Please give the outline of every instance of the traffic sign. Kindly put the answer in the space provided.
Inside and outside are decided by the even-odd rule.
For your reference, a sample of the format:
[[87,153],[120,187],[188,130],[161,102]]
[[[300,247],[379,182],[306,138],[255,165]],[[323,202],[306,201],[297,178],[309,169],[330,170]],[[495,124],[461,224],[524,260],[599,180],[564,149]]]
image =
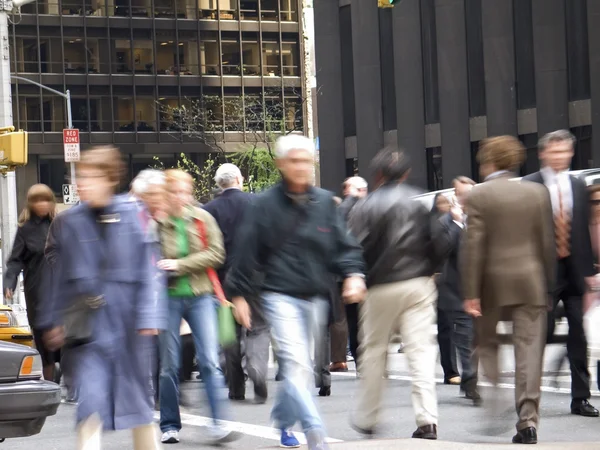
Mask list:
[[63,138],[64,148],[65,162],[78,162],[80,159],[80,142],[79,129],[63,129]]
[[76,185],[72,184],[62,184],[63,203],[66,205],[76,205],[79,201],[79,197]]

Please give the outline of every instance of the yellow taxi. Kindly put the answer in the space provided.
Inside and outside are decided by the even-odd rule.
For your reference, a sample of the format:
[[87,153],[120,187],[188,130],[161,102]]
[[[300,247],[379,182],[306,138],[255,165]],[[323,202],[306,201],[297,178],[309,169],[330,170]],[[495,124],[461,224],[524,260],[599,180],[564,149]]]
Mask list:
[[34,347],[33,336],[29,328],[18,325],[17,317],[10,306],[0,304],[0,341],[10,342],[27,346]]

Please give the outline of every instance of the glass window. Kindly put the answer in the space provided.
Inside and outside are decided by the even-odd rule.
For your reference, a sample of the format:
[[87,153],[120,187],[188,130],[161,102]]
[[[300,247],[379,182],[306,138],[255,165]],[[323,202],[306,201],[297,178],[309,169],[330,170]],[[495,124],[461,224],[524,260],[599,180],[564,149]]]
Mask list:
[[219,18],[222,20],[232,20],[237,19],[237,0],[199,0],[199,13],[201,19],[210,19],[214,20],[217,19],[217,9],[219,9]]
[[[27,62],[23,68],[37,74],[41,69],[41,73],[52,73],[63,74],[62,55],[62,42],[60,38],[50,38],[40,37],[39,46],[36,39],[23,39],[23,56]],[[39,60],[39,67],[37,63]]]
[[132,59],[131,40],[120,40],[111,41],[110,44],[114,48],[114,52],[113,65],[112,72],[119,74],[132,73]]
[[223,98],[219,95],[208,94],[203,97],[201,102],[200,99],[190,99],[191,105],[192,113],[198,112],[198,116],[202,117],[201,122],[205,122],[204,129],[209,132],[218,132],[223,131],[224,127],[223,122]]
[[[105,15],[105,8],[102,0],[62,0],[60,3],[60,9],[62,15],[93,16],[100,16]],[[59,4],[58,0],[48,0],[46,3],[39,6],[41,14],[56,14]]]
[[[131,4],[131,17],[151,17],[152,13],[152,0],[129,0]],[[129,15],[128,11],[126,15]]]
[[281,93],[276,90],[269,92],[265,92],[265,114],[264,114],[266,129],[267,132],[283,132],[284,116],[284,111]]
[[[59,0],[43,0],[37,2],[37,13],[45,15],[58,15],[60,10],[60,4]],[[27,7],[35,7],[35,4],[31,4],[22,6],[22,13],[36,13],[36,11],[32,11]]]
[[289,97],[285,96],[285,127],[287,132],[296,131],[303,131],[303,105],[301,97]]
[[64,43],[64,67],[65,73],[99,73],[100,68],[99,63],[99,49],[98,40],[94,39],[88,39],[86,43],[82,38],[65,38]]
[[296,0],[280,0],[280,21],[289,21],[296,22],[298,21],[297,12],[297,4]]
[[225,116],[225,131],[243,131],[245,115],[243,97],[239,96],[226,96],[223,100]]
[[61,157],[54,158],[48,157],[40,156],[38,161],[40,182],[50,187],[58,199],[62,199],[62,185],[70,183],[70,172],[68,166]]
[[176,160],[174,154],[158,154],[153,156],[136,154],[132,154],[131,165],[132,163],[132,177],[137,176],[141,171],[146,169],[153,168],[161,167],[161,165],[166,168],[172,168],[176,167]]
[[201,50],[201,58],[200,62],[202,70],[202,74],[209,75],[220,75],[219,54],[218,43],[215,41],[205,41],[200,44]]
[[181,121],[182,113],[179,104],[179,99],[176,97],[161,97],[158,101],[160,126],[160,131],[181,131],[182,119]]
[[222,55],[223,75],[241,75],[240,68],[241,63],[240,58],[240,50],[239,41],[222,41]]
[[157,59],[156,63],[157,69],[157,73],[163,75],[173,75],[177,73],[177,52],[178,50],[176,42],[172,39],[162,39],[156,43],[157,47]]
[[24,73],[39,73],[40,69],[39,63],[40,59],[38,52],[38,44],[36,38],[21,38],[17,37],[17,44],[16,71]]
[[100,111],[100,99],[90,98],[88,108],[88,99],[84,98],[71,98],[71,104],[73,127],[85,132],[92,131],[101,131],[99,123]]
[[134,116],[134,103],[132,97],[119,97],[115,99],[116,108],[115,106],[115,131],[135,131]]
[[156,131],[156,116],[157,106],[154,97],[142,97],[138,96],[135,101],[135,105],[137,128],[137,132],[152,132]]
[[256,42],[242,42],[242,53],[243,67],[244,75],[249,76],[260,76],[260,57],[259,44]]
[[133,52],[133,56],[134,72],[137,74],[151,74],[155,73],[155,68],[153,54],[153,44],[152,40],[138,39],[134,39]]
[[173,0],[154,0],[154,11],[155,17],[160,18],[176,18],[176,2]]
[[260,0],[261,12],[261,16],[262,20],[269,21],[277,21],[278,11],[277,12],[278,6],[278,0]]
[[25,131],[32,132],[38,132],[42,131],[41,114],[41,99],[37,96],[19,96],[18,100],[19,104],[20,125]]
[[43,132],[61,132],[66,126],[66,109],[64,97],[56,96],[51,94],[43,93],[42,98],[42,113],[41,117],[43,122]]
[[264,132],[265,125],[265,121],[263,109],[263,100],[260,92],[255,92],[254,90],[246,89],[245,92],[245,106],[244,110],[245,118],[245,131],[248,133],[260,133]]
[[240,0],[240,14],[241,20],[250,20],[254,21],[258,20],[258,0]]
[[197,32],[179,31],[179,43],[167,37],[163,37],[157,40],[157,68],[158,74],[169,75],[198,75],[200,72],[200,68],[198,52]]
[[279,44],[275,42],[263,42],[263,76],[281,76],[280,53]]
[[[102,96],[96,99],[95,98],[97,124],[98,128],[98,131],[109,132],[113,132],[113,99],[108,96]],[[91,113],[93,118],[93,107]],[[115,130],[119,130],[116,127]],[[94,126],[92,124],[92,129]]]
[[282,50],[283,72],[284,76],[300,76],[300,66],[299,51],[299,47],[297,42],[282,42]]

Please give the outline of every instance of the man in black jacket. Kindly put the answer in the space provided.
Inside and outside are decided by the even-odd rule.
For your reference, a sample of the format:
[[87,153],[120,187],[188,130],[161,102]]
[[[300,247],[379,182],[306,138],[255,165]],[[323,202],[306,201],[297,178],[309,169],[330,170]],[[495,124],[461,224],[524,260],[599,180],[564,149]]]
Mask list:
[[[266,381],[268,365],[270,336],[260,304],[252,301],[254,322],[252,329],[245,330],[238,324],[236,332],[238,337],[236,344],[224,349],[226,364],[226,377],[229,388],[229,398],[233,400],[245,400],[245,374],[242,365],[242,342],[244,342],[248,376],[254,382],[254,402],[259,403],[265,403],[267,398],[267,386]],[[243,177],[238,167],[233,164],[225,163],[218,168],[214,178],[221,191],[216,198],[205,205],[204,209],[214,217],[223,233],[226,256],[225,262],[218,272],[221,283],[224,284],[227,273],[232,263],[232,256],[237,245],[236,238],[239,230],[243,225],[243,219],[251,198],[250,194],[243,192]]]
[[437,439],[437,426],[438,416],[435,386],[435,368],[437,353],[432,327],[436,320],[435,304],[437,293],[433,278],[434,271],[445,258],[449,249],[449,239],[445,229],[436,221],[431,221],[429,213],[422,203],[410,199],[419,192],[403,183],[410,171],[409,159],[403,152],[390,147],[379,152],[371,163],[377,188],[365,201],[356,205],[350,217],[350,228],[362,245],[368,270],[367,283],[369,290],[367,299],[361,306],[360,312],[363,338],[360,348],[362,384],[353,419],[353,428],[364,434],[372,434],[376,428],[386,366],[389,337],[399,325],[413,381],[413,405],[416,415],[417,428],[412,438]]
[[587,289],[594,287],[595,268],[589,229],[589,195],[583,182],[575,177],[569,176],[568,172],[574,153],[575,137],[567,130],[560,130],[545,135],[538,144],[539,158],[542,166],[541,170],[523,179],[545,185],[550,194],[553,209],[558,259],[557,264],[557,287],[554,298],[554,311],[548,316],[548,342],[552,341],[554,332],[556,305],[562,300],[569,326],[567,348],[570,364],[572,383],[571,388],[572,392],[571,413],[589,417],[599,417],[599,412],[588,401],[591,396],[590,389],[590,374],[588,368],[587,343],[584,327],[582,298]]
[[450,238],[450,253],[442,269],[438,283],[438,341],[440,348],[440,353],[446,349],[455,353],[449,357],[456,357],[457,349],[460,356],[462,372],[461,381],[461,390],[465,392],[466,398],[471,399],[477,406],[480,402],[481,398],[477,390],[477,368],[473,366],[472,358],[474,329],[473,320],[464,310],[459,268],[459,252],[462,236],[465,228],[467,209],[467,197],[476,182],[466,177],[458,177],[453,182],[455,194],[451,211],[440,219]]
[[[313,187],[315,146],[310,139],[296,135],[288,135],[277,140],[275,151],[277,164],[283,176],[282,182],[254,198],[240,232],[232,266],[226,281],[226,289],[233,298],[237,320],[249,330],[253,327],[251,315],[246,299],[250,300],[254,292],[261,290],[261,301],[277,347],[277,358],[283,378],[272,414],[273,419],[281,430],[280,445],[284,448],[296,448],[300,445],[289,429],[297,422],[301,422],[306,435],[309,450],[327,450],[324,427],[311,394],[307,386],[313,375],[309,339],[314,336],[316,347],[323,346],[322,335],[327,326],[329,303],[326,299],[329,293],[332,272],[344,277],[344,297],[351,301],[358,301],[366,292],[364,281],[364,264],[359,246],[348,232],[334,201],[332,193]],[[259,286],[254,273],[260,269],[265,277]]]

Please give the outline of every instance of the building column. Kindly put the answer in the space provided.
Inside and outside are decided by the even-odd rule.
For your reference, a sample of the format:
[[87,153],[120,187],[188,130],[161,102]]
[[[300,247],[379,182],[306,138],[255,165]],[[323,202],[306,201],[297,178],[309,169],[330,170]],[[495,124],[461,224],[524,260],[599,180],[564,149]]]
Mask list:
[[316,0],[314,4],[314,14],[315,48],[318,114],[317,113],[319,146],[321,188],[339,192],[346,175],[345,166],[345,146],[343,112],[342,75],[339,12],[339,5],[337,1]]
[[403,149],[411,159],[412,167],[410,183],[420,187],[426,189],[428,180],[425,136],[425,124],[422,47],[420,2],[408,1],[396,5],[393,9],[393,26],[396,104],[397,138],[398,146]]
[[600,163],[600,26],[600,2],[588,0],[587,5],[588,27],[588,36],[591,92],[591,112],[592,134],[592,158],[593,162],[592,167],[597,167]]
[[487,113],[487,136],[509,135],[518,136],[517,105],[515,71],[515,60],[513,14],[513,0],[482,0],[482,21]]
[[545,134],[560,129],[569,129],[568,98],[568,83],[565,28],[565,0],[532,0],[533,30],[535,70],[535,78],[538,136],[541,137]]
[[468,79],[464,0],[435,0],[436,16],[438,75],[442,153],[442,174],[444,186],[449,187],[453,179],[460,175],[470,176],[472,172],[471,163]]
[[353,51],[354,83],[356,110],[356,130],[359,174],[364,178],[372,181],[372,175],[369,169],[370,162],[380,149],[384,147],[383,134],[382,99],[379,29],[379,13],[376,1],[352,0],[351,4]]

